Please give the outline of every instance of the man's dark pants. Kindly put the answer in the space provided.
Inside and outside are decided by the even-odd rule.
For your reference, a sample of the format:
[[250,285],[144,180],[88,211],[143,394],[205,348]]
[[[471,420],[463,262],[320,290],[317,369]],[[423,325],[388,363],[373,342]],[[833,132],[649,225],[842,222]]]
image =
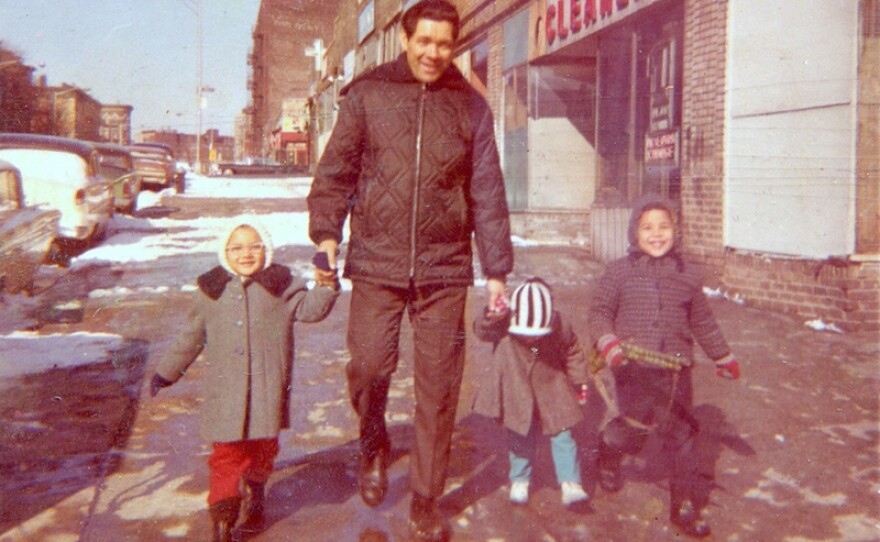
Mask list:
[[438,498],[443,494],[463,370],[464,354],[464,316],[467,286],[435,286],[399,288],[379,285],[358,280],[353,282],[347,340],[352,359],[347,367],[349,391],[353,406],[360,418],[361,451],[369,457],[382,449],[391,449],[385,422],[385,412],[390,381],[398,362],[400,330],[403,313],[408,313],[413,330],[414,355],[413,359],[415,399],[415,444],[411,454],[410,483],[412,491],[424,497]]

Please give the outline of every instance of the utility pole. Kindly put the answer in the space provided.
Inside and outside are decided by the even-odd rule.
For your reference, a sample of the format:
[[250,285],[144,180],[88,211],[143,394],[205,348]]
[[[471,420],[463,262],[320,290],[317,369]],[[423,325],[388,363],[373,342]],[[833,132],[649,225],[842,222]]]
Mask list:
[[202,88],[202,49],[203,45],[202,26],[202,0],[197,0],[197,81],[196,96],[197,100],[196,115],[196,132],[195,136],[196,154],[196,160],[195,169],[198,174],[202,174],[201,163],[201,128]]

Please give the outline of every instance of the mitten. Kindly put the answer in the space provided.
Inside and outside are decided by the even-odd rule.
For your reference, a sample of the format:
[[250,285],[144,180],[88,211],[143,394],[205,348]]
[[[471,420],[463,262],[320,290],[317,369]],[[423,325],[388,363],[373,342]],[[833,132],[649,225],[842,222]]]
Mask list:
[[588,396],[588,384],[581,384],[578,388],[576,396],[578,404],[582,406],[587,404]]
[[730,379],[738,379],[740,376],[740,371],[738,362],[735,356],[731,353],[715,361],[715,371],[717,376]]
[[610,334],[606,334],[599,338],[597,342],[597,346],[601,356],[607,366],[613,368],[620,366],[625,360],[624,354],[621,345],[621,341],[617,336]]
[[164,378],[158,374],[154,374],[150,384],[150,393],[151,397],[155,397],[158,393],[161,388],[168,387],[174,383]]

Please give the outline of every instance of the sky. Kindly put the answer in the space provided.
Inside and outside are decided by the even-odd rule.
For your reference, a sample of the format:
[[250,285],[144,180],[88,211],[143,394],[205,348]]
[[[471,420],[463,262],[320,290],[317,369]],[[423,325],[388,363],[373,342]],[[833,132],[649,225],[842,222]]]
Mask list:
[[[132,130],[135,137],[143,129],[172,129],[195,134],[197,124],[198,0],[0,0],[0,42],[23,57],[24,63],[37,68],[35,75],[46,74],[48,84],[54,86],[66,83],[86,89],[89,95],[104,104],[132,104]],[[233,135],[235,118],[249,102],[247,56],[252,46],[252,36],[260,0],[202,0],[202,85],[212,87],[215,92],[207,93],[202,113],[202,129],[217,128],[222,135]]]

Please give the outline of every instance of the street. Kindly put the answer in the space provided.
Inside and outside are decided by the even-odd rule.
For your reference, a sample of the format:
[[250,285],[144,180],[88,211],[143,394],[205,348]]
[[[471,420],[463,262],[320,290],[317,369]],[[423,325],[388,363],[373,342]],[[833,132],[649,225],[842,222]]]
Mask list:
[[[3,300],[0,352],[0,542],[209,540],[207,446],[198,436],[201,362],[176,384],[150,399],[147,387],[156,363],[182,324],[197,276],[217,264],[212,235],[233,216],[253,213],[263,218],[275,241],[275,261],[292,267],[295,275],[309,275],[313,249],[304,232],[308,179],[193,178],[184,195],[162,192],[151,205],[139,204],[134,217],[116,218],[105,243],[74,258],[69,267],[45,269],[40,279],[41,292],[32,299]],[[743,369],[741,381],[719,380],[701,351],[695,373],[695,404],[709,473],[706,515],[714,531],[711,540],[811,542],[880,540],[880,349],[875,336],[812,329],[801,320],[711,295],[711,306]],[[361,504],[356,485],[357,423],[347,398],[345,332],[349,294],[346,286],[332,314],[322,323],[297,325],[291,428],[280,435],[281,451],[267,489],[269,528],[252,541],[407,541],[409,501],[407,473],[412,432],[411,340],[405,331],[399,369],[392,384],[387,414],[393,443],[389,498],[375,510]],[[684,539],[668,522],[668,479],[655,442],[624,464],[624,487],[618,494],[603,493],[594,479],[596,430],[605,406],[592,389],[585,423],[575,429],[592,510],[583,516],[566,510],[560,502],[547,446],[542,448],[528,506],[515,509],[508,503],[506,436],[492,421],[470,414],[470,405],[490,348],[469,336],[464,382],[443,510],[451,519],[454,541],[648,541]],[[582,247],[543,245],[517,239],[515,273],[507,279],[511,289],[528,276],[539,275],[552,284],[557,308],[572,318],[577,334],[586,339],[586,303],[602,268]],[[480,280],[468,300],[472,316],[481,311],[486,296]]]

